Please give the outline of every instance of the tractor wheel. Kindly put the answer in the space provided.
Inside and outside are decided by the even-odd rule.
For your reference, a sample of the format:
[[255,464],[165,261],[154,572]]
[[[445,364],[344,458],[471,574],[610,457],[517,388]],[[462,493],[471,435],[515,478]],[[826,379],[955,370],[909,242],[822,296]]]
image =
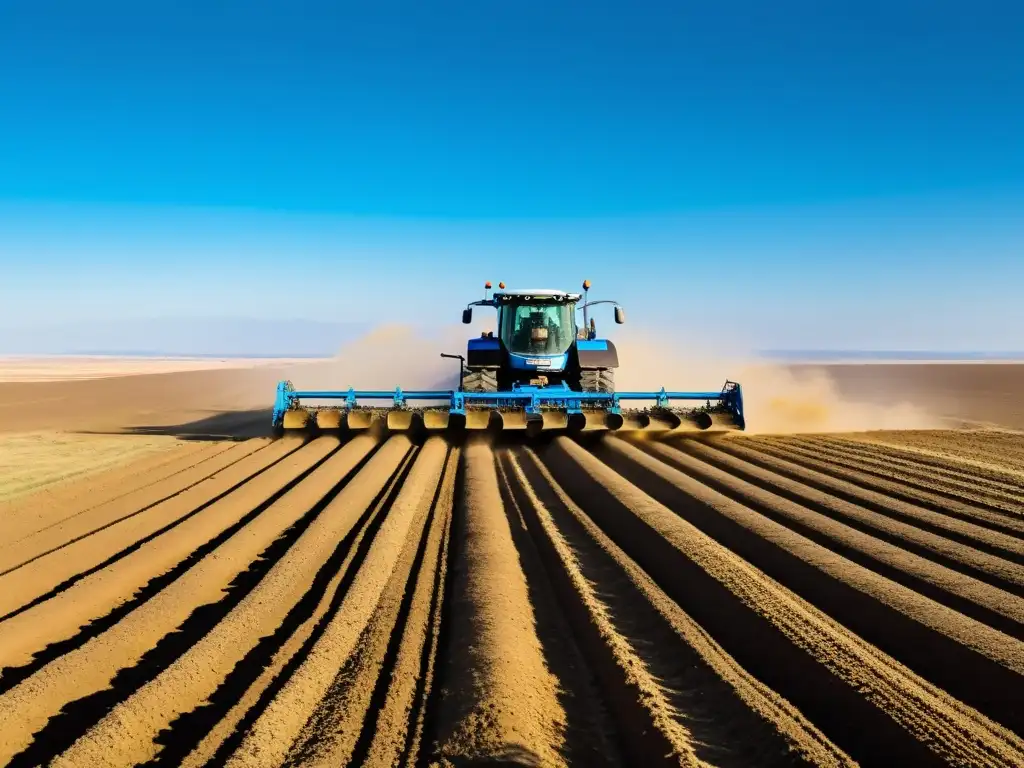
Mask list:
[[498,391],[497,371],[488,369],[481,369],[467,371],[463,380],[463,390],[466,392],[494,392]]
[[581,371],[581,390],[587,392],[608,392],[610,393],[615,391],[614,375],[614,369],[585,369]]

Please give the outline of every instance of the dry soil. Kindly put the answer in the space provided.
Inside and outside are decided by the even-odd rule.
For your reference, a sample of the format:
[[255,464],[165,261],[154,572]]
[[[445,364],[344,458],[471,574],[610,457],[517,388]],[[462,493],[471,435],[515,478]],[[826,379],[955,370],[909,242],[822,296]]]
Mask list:
[[[1006,429],[648,439],[639,436],[560,436],[529,441],[372,434],[273,439],[243,435],[263,414],[242,412],[215,422],[188,419],[269,373],[201,372],[49,383],[56,415],[74,416],[90,396],[95,409],[82,428],[180,433],[134,454],[3,503],[0,548],[0,764],[19,766],[829,765],[1023,765],[1024,755],[1024,436]],[[14,413],[30,391],[0,384],[0,407]],[[13,434],[0,443],[17,454]]]

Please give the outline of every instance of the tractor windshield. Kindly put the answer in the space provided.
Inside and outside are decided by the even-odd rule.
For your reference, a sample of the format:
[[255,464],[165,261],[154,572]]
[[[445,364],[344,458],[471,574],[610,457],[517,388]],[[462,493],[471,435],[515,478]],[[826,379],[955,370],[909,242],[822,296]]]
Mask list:
[[529,304],[514,304],[502,306],[501,327],[500,336],[511,353],[535,355],[559,355],[567,351],[572,344],[576,334],[573,303],[531,303]]

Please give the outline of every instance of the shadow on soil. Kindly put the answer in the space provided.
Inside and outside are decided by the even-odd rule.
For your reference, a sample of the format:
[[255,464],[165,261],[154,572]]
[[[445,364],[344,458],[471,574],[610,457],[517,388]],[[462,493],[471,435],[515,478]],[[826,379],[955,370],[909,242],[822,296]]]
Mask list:
[[185,440],[211,441],[232,440],[242,440],[258,437],[267,437],[272,435],[271,423],[272,409],[259,409],[255,410],[222,412],[218,411],[211,411],[208,416],[187,423],[168,425],[146,425],[130,427],[114,432],[81,430],[79,434],[108,434],[159,435],[173,436]]
[[456,759],[450,763],[457,768],[530,768],[543,765],[539,755],[522,745],[514,744],[506,746],[498,755],[476,758]]
[[[274,432],[271,426],[272,408],[240,411],[208,411],[208,416],[186,423],[166,425],[140,425],[108,430],[75,430],[75,434],[110,435],[116,434],[172,436],[184,440],[201,441],[243,440],[261,437],[274,437]],[[553,430],[530,437],[520,430],[509,430],[505,432],[448,430],[441,432],[451,443],[460,444],[472,436],[485,437],[496,447],[522,444],[525,440],[536,447],[542,447],[566,433],[562,430]],[[591,449],[612,434],[603,432],[571,433],[582,444]],[[724,434],[696,434],[673,437],[706,441],[728,439]],[[439,434],[425,429],[421,426],[406,432],[415,442],[421,442],[428,434]],[[310,436],[314,436],[319,433],[315,428],[307,431],[295,431]],[[649,439],[662,439],[652,435]]]

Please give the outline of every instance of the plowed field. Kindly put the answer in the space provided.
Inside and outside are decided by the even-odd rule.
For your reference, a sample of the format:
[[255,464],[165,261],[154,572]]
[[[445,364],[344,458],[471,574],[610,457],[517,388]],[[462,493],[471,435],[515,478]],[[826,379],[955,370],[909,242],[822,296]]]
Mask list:
[[1024,435],[979,432],[912,433],[900,444],[880,436],[737,437],[656,441],[620,437],[493,441],[375,435],[197,443],[7,504],[0,543],[0,764],[82,766],[754,765],[1024,766]]

